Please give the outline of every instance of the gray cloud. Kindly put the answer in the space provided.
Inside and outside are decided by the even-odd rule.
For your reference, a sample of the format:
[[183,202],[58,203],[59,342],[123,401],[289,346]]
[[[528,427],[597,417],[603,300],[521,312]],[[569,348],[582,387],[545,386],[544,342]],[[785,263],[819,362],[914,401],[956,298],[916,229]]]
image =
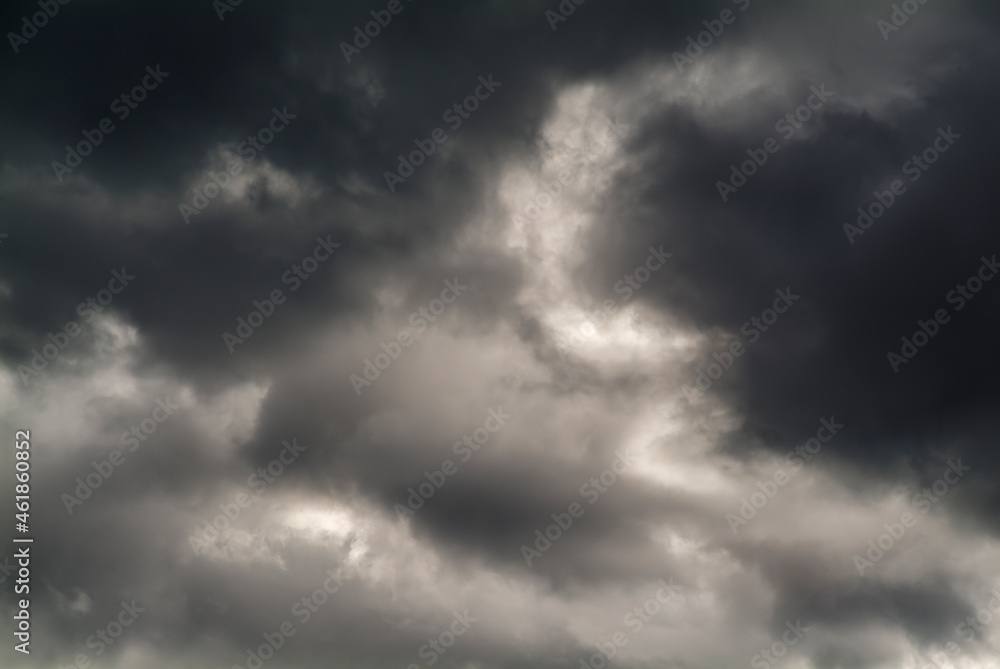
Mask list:
[[[386,3],[239,4],[220,18],[213,3],[65,5],[0,64],[10,101],[0,109],[0,360],[0,425],[32,431],[32,655],[0,649],[4,667],[70,666],[81,652],[97,666],[242,666],[287,621],[296,629],[264,664],[273,667],[567,667],[595,661],[616,631],[628,631],[610,663],[621,667],[757,665],[795,620],[809,630],[782,661],[816,668],[923,665],[952,641],[964,659],[988,661],[997,635],[989,623],[966,641],[959,626],[989,603],[996,578],[995,346],[997,318],[991,280],[970,298],[948,298],[1000,250],[989,178],[995,173],[996,8],[985,3],[925,4],[885,41],[877,24],[894,10],[866,2],[825,8],[789,3],[496,3],[401,3],[401,8],[348,63],[342,48]],[[818,421],[832,416],[845,427],[734,532],[725,516],[791,465],[785,454],[815,435]],[[851,559],[909,509],[918,521],[862,576]],[[912,501],[958,457],[972,469],[923,514]],[[107,116],[116,125],[60,182],[52,166]],[[940,308],[950,319],[896,371],[889,357]],[[170,73],[122,119],[111,103],[143,80],[148,65]],[[447,138],[392,191],[385,178],[439,129]],[[906,188],[861,235],[844,232],[896,179]],[[275,107],[295,115],[251,161],[240,144],[266,127]],[[242,168],[187,222],[180,209],[222,173],[236,159]],[[398,508],[449,459],[454,469],[414,513],[401,517]],[[501,84],[456,126],[449,113],[488,75]],[[466,460],[461,445],[499,408],[511,416]],[[145,609],[109,645],[92,642],[132,600]],[[763,149],[768,157],[723,201],[717,184]],[[924,170],[911,168],[942,128],[959,137]],[[796,127],[786,120],[822,85],[832,94]],[[667,578],[682,592],[654,614],[643,607]],[[0,13],[11,32],[40,8],[16,2]],[[284,299],[256,325],[251,314],[278,289]],[[309,270],[318,237],[340,246]],[[776,290],[800,296],[772,321]],[[106,301],[112,271],[136,276]],[[286,440],[305,448],[275,474]],[[475,619],[461,636],[447,630],[465,610]],[[253,334],[227,346],[241,319],[254,325]],[[453,302],[440,301],[446,281],[466,286]],[[180,407],[161,421],[153,411],[166,398]],[[624,448],[636,457],[623,471],[612,467]],[[12,615],[18,599],[6,586],[0,600]],[[4,449],[2,472],[14,473],[14,449]],[[701,32],[702,52],[677,61]],[[522,545],[540,552],[528,565]]]

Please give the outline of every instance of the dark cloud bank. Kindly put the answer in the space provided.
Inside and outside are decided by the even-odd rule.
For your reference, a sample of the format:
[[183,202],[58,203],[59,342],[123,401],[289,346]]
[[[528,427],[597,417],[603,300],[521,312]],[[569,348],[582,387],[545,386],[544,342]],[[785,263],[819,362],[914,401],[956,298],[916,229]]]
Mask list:
[[0,390],[5,508],[14,508],[15,430],[31,429],[31,655],[15,651],[14,532],[2,549],[3,667],[460,667],[469,669],[563,667],[997,667],[998,533],[998,253],[997,7],[980,2],[535,2],[58,3],[5,4],[0,160]]

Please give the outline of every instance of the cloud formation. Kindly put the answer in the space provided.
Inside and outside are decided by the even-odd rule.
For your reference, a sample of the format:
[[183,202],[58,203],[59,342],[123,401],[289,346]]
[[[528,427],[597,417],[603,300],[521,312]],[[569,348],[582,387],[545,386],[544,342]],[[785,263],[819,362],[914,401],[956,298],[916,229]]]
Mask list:
[[[10,49],[0,65],[9,101],[0,107],[0,420],[5,434],[31,430],[31,655],[0,647],[3,667],[446,667],[512,669],[550,667],[997,667],[997,429],[997,204],[988,183],[997,170],[998,10],[987,3],[644,2],[294,3],[63,4],[16,2],[0,11]],[[4,583],[2,628],[12,640],[19,597]],[[0,456],[7,504],[14,505],[15,447]],[[0,578],[15,582],[13,528],[0,549]]]

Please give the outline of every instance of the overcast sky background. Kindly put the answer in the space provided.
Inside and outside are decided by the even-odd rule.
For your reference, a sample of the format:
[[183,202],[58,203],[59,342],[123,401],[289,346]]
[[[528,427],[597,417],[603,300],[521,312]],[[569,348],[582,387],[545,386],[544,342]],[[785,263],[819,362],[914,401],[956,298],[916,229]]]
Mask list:
[[[4,37],[0,66],[0,414],[3,509],[13,509],[14,431],[32,430],[32,655],[12,649],[13,579],[3,571],[2,667],[68,667],[80,653],[96,667],[171,669],[247,666],[248,652],[288,620],[296,629],[265,667],[528,669],[602,667],[599,652],[619,631],[612,667],[847,669],[1000,667],[1000,619],[969,626],[1000,584],[998,345],[1000,280],[959,301],[952,289],[990,273],[1000,246],[997,199],[1000,24],[995,2],[927,0],[894,31],[892,2],[601,2],[545,1],[409,2],[360,50],[343,48],[386,2],[241,2],[122,3],[77,1],[64,5],[26,42]],[[133,600],[146,609],[99,657],[86,641]],[[242,344],[223,337],[276,289],[285,299]],[[400,514],[410,493],[447,459],[457,469],[414,514]],[[777,148],[738,190],[721,197],[719,184],[772,137]],[[898,179],[906,189],[862,235],[844,228]],[[115,126],[70,173],[52,167],[105,118]],[[432,665],[422,647],[465,611],[476,620]],[[446,140],[401,183],[385,176],[440,127]],[[942,308],[948,320],[903,364],[888,357]],[[247,480],[294,441],[304,449],[265,489]],[[326,582],[332,572],[344,583],[305,623],[292,607]],[[117,449],[125,460],[79,505],[66,500]],[[201,211],[184,215],[196,196],[235,159],[242,170]],[[825,431],[822,421],[842,425],[808,463],[792,466],[785,454]],[[277,109],[287,125],[250,161],[239,144],[271,123]],[[20,32],[38,4],[8,1],[0,12],[2,32]],[[584,513],[537,555],[537,535],[576,502]],[[336,247],[293,291],[289,271],[317,249],[317,237]],[[100,311],[77,310],[124,270],[135,277]],[[858,563],[905,512],[917,520],[876,560]],[[166,73],[124,119],[111,103],[152,75]],[[71,321],[80,329],[51,362],[34,356]],[[252,502],[220,533],[201,531],[244,493]],[[689,62],[680,57],[707,23],[723,29]],[[448,281],[465,287],[432,321],[418,311],[436,308]],[[903,170],[937,140],[946,149],[924,170]],[[706,371],[738,342],[744,352],[715,380]],[[467,118],[443,115],[478,89],[483,98]],[[121,436],[144,421],[155,430],[130,452]],[[455,443],[499,426],[474,454]],[[763,330],[752,323],[777,302],[788,308]],[[775,125],[812,99],[802,127]],[[12,554],[12,518],[5,516],[0,561]],[[775,663],[763,658],[783,637],[796,640]],[[638,629],[626,616],[643,605],[657,609]],[[662,581],[678,587],[667,603],[651,605]],[[404,330],[416,340],[377,359]],[[612,485],[587,483],[614,465]]]

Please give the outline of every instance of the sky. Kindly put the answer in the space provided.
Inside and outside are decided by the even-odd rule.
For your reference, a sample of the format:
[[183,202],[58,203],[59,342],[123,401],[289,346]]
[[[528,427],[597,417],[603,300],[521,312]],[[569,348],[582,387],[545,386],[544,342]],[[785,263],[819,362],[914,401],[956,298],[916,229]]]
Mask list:
[[0,373],[0,498],[6,510],[0,549],[2,668],[287,669],[997,669],[1000,665],[1000,476],[998,216],[1000,17],[995,3],[964,0],[646,2],[641,0],[287,2],[208,0],[147,3],[17,0],[0,8]]

